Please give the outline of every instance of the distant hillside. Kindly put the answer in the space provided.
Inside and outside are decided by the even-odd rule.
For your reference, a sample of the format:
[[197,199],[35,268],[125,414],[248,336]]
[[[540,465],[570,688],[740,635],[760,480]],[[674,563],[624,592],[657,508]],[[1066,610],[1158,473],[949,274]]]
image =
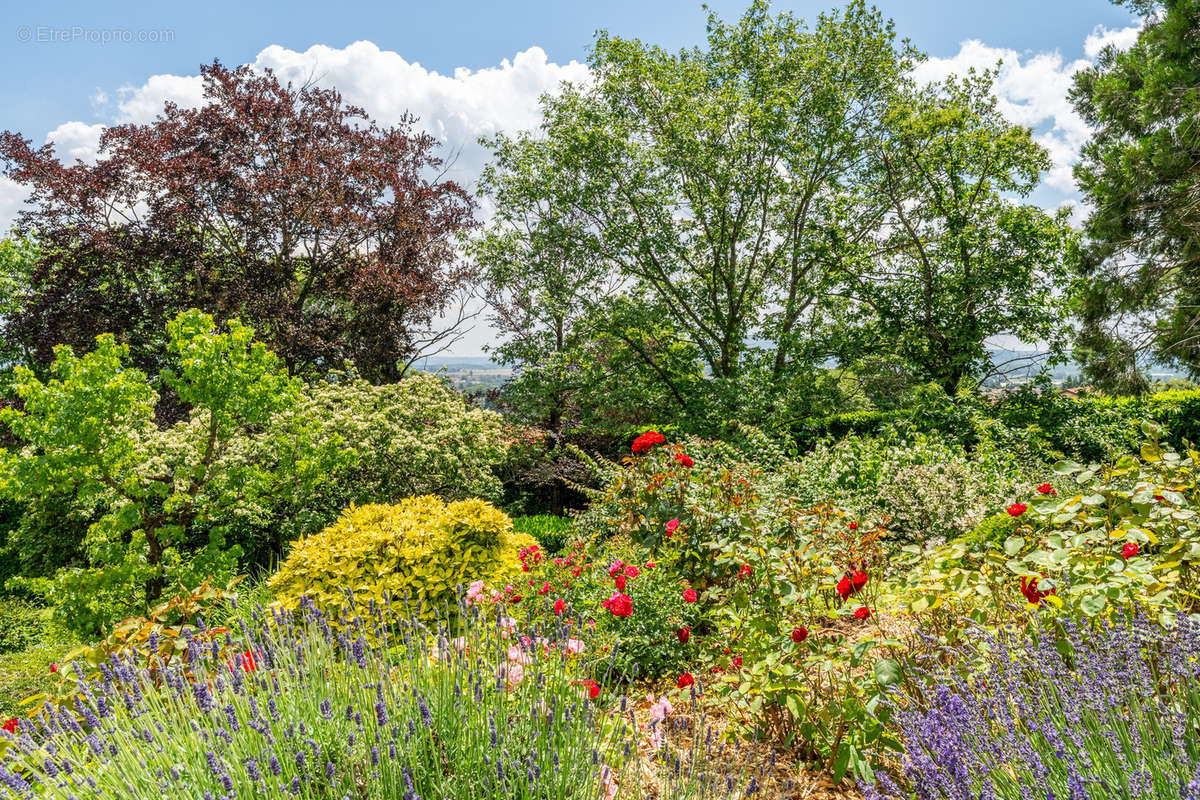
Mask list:
[[468,357],[464,356],[437,356],[417,361],[413,366],[421,371],[444,376],[458,390],[468,394],[484,393],[500,387],[512,377],[512,369],[495,363],[485,356]]
[[[991,387],[1025,383],[1045,370],[1053,382],[1058,384],[1077,385],[1082,382],[1082,371],[1080,365],[1072,360],[1046,368],[1044,359],[1038,351],[1030,350],[1012,350],[1001,348],[989,348],[993,363],[997,365],[1008,364],[1004,369],[1006,374],[993,377],[984,382],[984,386]],[[1183,378],[1187,377],[1185,372],[1162,365],[1153,365],[1149,374],[1150,379],[1163,381],[1175,378]]]
[[473,356],[444,356],[440,355],[418,360],[414,366],[422,371],[435,372],[444,367],[451,370],[472,369],[492,370],[499,369],[507,369],[493,362],[485,355]]

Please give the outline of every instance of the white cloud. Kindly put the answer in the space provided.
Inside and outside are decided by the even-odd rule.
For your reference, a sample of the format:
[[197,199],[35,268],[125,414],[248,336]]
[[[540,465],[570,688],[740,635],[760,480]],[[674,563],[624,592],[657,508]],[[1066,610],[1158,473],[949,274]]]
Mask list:
[[53,143],[55,152],[60,160],[69,165],[78,160],[90,163],[95,161],[98,152],[99,140],[106,126],[102,124],[89,125],[81,122],[74,121],[62,124],[48,134],[45,141]]
[[1116,29],[1109,29],[1099,24],[1085,40],[1084,50],[1088,59],[1095,60],[1106,46],[1113,45],[1119,50],[1129,49],[1135,42],[1143,26],[1141,22],[1124,28]]
[[1071,167],[1089,134],[1088,127],[1072,107],[1067,95],[1075,73],[1092,62],[1082,59],[1067,62],[1060,53],[1040,53],[1024,56],[1012,49],[992,47],[977,40],[970,40],[961,44],[958,54],[949,58],[932,58],[917,67],[913,76],[924,82],[940,80],[952,74],[964,74],[970,69],[982,70],[994,68],[1000,62],[995,84],[999,110],[1011,121],[1034,129],[1037,139],[1049,152],[1053,165],[1045,180],[1050,187],[1065,193],[1074,191]]
[[[456,157],[450,176],[472,188],[488,154],[476,142],[482,136],[533,128],[539,123],[538,98],[564,81],[583,82],[590,76],[587,66],[576,61],[561,65],[550,61],[541,47],[531,47],[493,67],[476,70],[458,69],[448,76],[406,60],[396,52],[384,51],[369,41],[359,41],[340,49],[319,45],[300,52],[273,45],[260,52],[252,66],[272,69],[284,80],[299,84],[309,81],[339,90],[347,102],[363,107],[372,118],[385,125],[395,124],[407,111],[418,118],[418,125],[444,144],[443,155]],[[167,99],[188,107],[202,102],[202,85],[199,76],[155,75],[142,86],[121,88],[117,119],[121,122],[149,122],[159,113]]]
[[198,76],[180,76],[165,74],[151,76],[141,87],[122,86],[118,92],[119,99],[117,108],[116,123],[146,123],[151,121],[162,112],[164,104],[168,100],[185,107],[194,107],[201,103],[203,96],[202,79]]
[[1079,150],[1089,137],[1090,131],[1083,119],[1075,112],[1068,98],[1075,73],[1091,65],[1105,47],[1111,45],[1125,50],[1135,42],[1142,27],[1139,23],[1120,29],[1113,29],[1097,26],[1084,42],[1086,58],[1067,61],[1059,52],[1021,53],[1012,49],[991,46],[974,39],[963,42],[958,53],[950,58],[931,58],[914,69],[914,77],[923,82],[939,81],[952,74],[965,74],[969,69],[984,70],[998,67],[995,87],[1000,111],[1013,122],[1033,128],[1037,140],[1047,149],[1053,165],[1044,180],[1049,187],[1065,194],[1075,193],[1072,167],[1078,158]]
[[28,195],[28,191],[12,180],[4,176],[0,176],[0,236],[5,235],[15,220],[17,214]]

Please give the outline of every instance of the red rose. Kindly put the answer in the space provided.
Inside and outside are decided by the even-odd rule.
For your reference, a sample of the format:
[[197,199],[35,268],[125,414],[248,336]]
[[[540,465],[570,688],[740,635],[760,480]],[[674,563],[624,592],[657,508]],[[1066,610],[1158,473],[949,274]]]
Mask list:
[[685,626],[677,629],[675,632],[678,639],[681,644],[685,644],[689,641],[690,635],[690,626]]
[[865,607],[861,607],[854,612],[854,616],[860,620],[866,620],[870,617],[871,613],[869,609]]
[[19,725],[19,720],[16,718],[9,718],[2,726],[3,730],[15,735],[17,729]]
[[683,673],[678,678],[677,683],[677,687],[682,689],[694,685],[694,679],[691,673]]
[[694,589],[689,588],[684,591],[683,596],[684,601],[688,603],[695,603],[697,600],[697,594]]
[[859,570],[855,570],[851,578],[851,581],[854,592],[861,590],[865,586],[869,579],[869,576],[863,571]]
[[52,674],[57,673],[59,669],[59,667],[56,663],[52,663],[49,668],[49,672]]
[[1037,487],[1037,491],[1044,495],[1053,495],[1057,493],[1049,483],[1043,483]]
[[624,594],[614,594],[606,601],[605,606],[614,616],[621,617],[627,617],[631,615],[632,611],[632,605],[631,598]]
[[1056,594],[1056,586],[1043,592],[1037,588],[1040,580],[1038,577],[1031,580],[1027,577],[1021,577],[1020,590],[1030,604],[1038,606],[1043,598],[1052,594]]
[[674,518],[665,524],[666,535],[669,537],[679,526],[680,522],[678,518]]
[[618,591],[624,591],[626,587],[627,580],[624,574],[618,574],[614,580],[615,585]]
[[752,573],[752,569],[750,565],[744,564],[739,571],[738,578],[743,578],[748,576]]
[[808,635],[808,631],[806,627],[801,626],[794,629],[791,634],[792,641],[798,644],[804,642]]
[[1009,506],[1006,510],[1009,515],[1015,518],[1020,516],[1026,512],[1028,507],[1020,502],[1016,502]]
[[854,590],[849,576],[844,576],[836,585],[836,589],[842,600],[846,599],[852,594]]
[[622,561],[618,559],[609,567],[608,571],[609,577],[614,577],[623,571],[624,565]]
[[1129,542],[1124,545],[1122,552],[1124,558],[1129,559],[1137,555],[1139,551],[1139,545],[1133,542]]
[[231,671],[235,670],[236,666],[240,666],[243,671],[248,672],[257,670],[257,666],[252,650],[246,650],[243,654],[237,655],[234,662],[227,662],[227,665]]
[[675,462],[686,468],[691,468],[695,465],[693,459],[685,453],[676,453],[674,457]]
[[852,530],[857,530],[858,526],[858,522],[850,522],[848,527]]
[[636,578],[640,574],[638,568],[634,565],[627,565],[625,568],[625,575],[629,578]]
[[731,661],[733,668],[737,669],[742,666],[743,661],[741,656],[735,656]]
[[592,679],[574,681],[573,684],[584,686],[590,699],[595,699],[600,693],[600,686]]
[[661,434],[652,430],[644,433],[634,439],[631,448],[632,452],[636,454],[641,454],[649,452],[655,446],[665,442],[665,437]]
[[558,598],[554,605],[554,614],[560,616],[564,613],[566,605],[563,598]]

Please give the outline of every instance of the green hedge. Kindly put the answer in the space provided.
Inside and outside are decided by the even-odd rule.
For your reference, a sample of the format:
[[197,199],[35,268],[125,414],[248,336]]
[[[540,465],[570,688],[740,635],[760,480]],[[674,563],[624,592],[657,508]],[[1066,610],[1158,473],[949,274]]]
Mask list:
[[571,530],[572,523],[569,518],[546,514],[513,517],[513,527],[517,532],[529,535],[536,539],[544,552],[550,556],[561,552],[564,548]]
[[1039,393],[1029,389],[1007,395],[994,405],[990,414],[1012,429],[1037,431],[1053,450],[1078,460],[1101,461],[1137,447],[1140,441],[1139,425],[1145,419],[1155,420],[1166,429],[1168,437],[1176,442],[1185,439],[1194,444],[1200,444],[1200,390],[1171,391],[1136,397],[1085,396],[1078,398],[1066,397],[1057,392]]
[[861,411],[838,414],[819,418],[807,418],[793,423],[790,432],[800,451],[807,451],[823,440],[838,440],[850,435],[865,437],[877,436],[894,429],[930,434],[936,431],[945,439],[969,448],[975,447],[985,435],[983,429],[986,425],[986,404],[978,400],[953,401],[939,389],[935,392],[926,392],[913,407],[907,409],[884,411]]
[[1046,384],[1039,384],[1010,393],[996,402],[928,398],[917,408],[899,411],[867,411],[804,419],[793,424],[790,432],[798,447],[805,452],[824,439],[838,440],[848,435],[879,436],[897,427],[929,434],[935,432],[970,449],[982,439],[1002,434],[1005,438],[1025,439],[1033,449],[1088,462],[1104,460],[1138,446],[1140,439],[1139,424],[1148,418],[1162,425],[1174,441],[1185,439],[1200,446],[1200,390],[1178,390],[1137,397],[1084,396],[1073,399]]

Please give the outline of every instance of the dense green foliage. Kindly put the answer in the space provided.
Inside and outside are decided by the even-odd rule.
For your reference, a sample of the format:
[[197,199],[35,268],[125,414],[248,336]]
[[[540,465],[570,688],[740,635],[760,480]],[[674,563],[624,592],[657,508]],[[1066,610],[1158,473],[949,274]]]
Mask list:
[[1076,351],[1089,376],[1101,386],[1118,391],[1144,391],[1147,382],[1142,369],[1150,356],[1183,366],[1195,375],[1200,369],[1200,347],[1194,334],[1200,297],[1200,208],[1195,201],[1200,189],[1200,60],[1200,3],[1195,0],[1126,0],[1146,18],[1135,45],[1124,51],[1111,47],[1102,52],[1096,65],[1078,73],[1071,98],[1094,134],[1084,146],[1074,173],[1091,209],[1084,227],[1089,247],[1084,273],[1086,280],[1078,302],[1082,325]]
[[0,654],[23,650],[47,639],[50,629],[50,610],[30,601],[18,598],[6,597],[0,599]]
[[971,531],[990,512],[1033,487],[1036,476],[1029,473],[1036,466],[1022,461],[992,442],[982,443],[969,453],[955,441],[947,441],[935,434],[892,432],[878,437],[866,438],[851,435],[830,444],[822,444],[806,455],[787,477],[789,492],[804,504],[827,502],[844,509],[863,519],[884,519],[893,540],[918,541],[936,537],[951,538]]
[[998,111],[990,73],[970,75],[899,93],[889,106],[884,122],[886,131],[874,145],[881,177],[863,190],[880,194],[890,222],[881,223],[859,250],[846,258],[853,263],[843,274],[848,293],[858,301],[851,337],[859,339],[842,357],[849,362],[861,353],[895,355],[920,380],[934,381],[953,397],[964,379],[990,375],[995,368],[984,342],[1003,333],[1028,341],[1060,342],[1065,316],[1061,292],[1073,237],[1065,209],[1053,217],[1034,205],[1014,203],[1032,192],[1051,159],[1029,129],[1011,123]]
[[[249,556],[244,562],[268,568],[285,552],[287,543],[302,535],[317,532],[335,520],[351,504],[392,503],[413,495],[436,494],[446,499],[497,498],[501,487],[495,470],[506,456],[506,438],[500,415],[474,407],[437,377],[419,372],[393,384],[373,385],[354,377],[305,386],[298,402],[270,419],[270,430],[286,431],[298,424],[313,424],[312,437],[320,446],[338,449],[344,457],[305,493],[277,495],[262,501],[252,516],[243,508],[233,509],[229,524]],[[242,456],[250,464],[275,464],[280,456],[272,437],[248,440]]]
[[[162,428],[154,420],[158,393],[141,371],[126,364],[128,350],[108,334],[98,337],[96,349],[79,357],[68,347],[60,347],[45,382],[25,368],[17,368],[15,388],[23,407],[0,412],[22,448],[4,455],[4,488],[12,498],[28,503],[26,514],[38,507],[38,498],[62,496],[95,513],[82,542],[88,566],[65,569],[56,575],[54,595],[62,619],[80,631],[89,631],[156,600],[167,583],[194,584],[206,575],[227,575],[237,568],[241,547],[228,541],[228,514],[250,512],[263,500],[287,494],[302,496],[343,458],[337,441],[317,441],[315,421],[295,415],[287,426],[270,427],[271,417],[300,402],[301,383],[287,374],[271,352],[253,340],[253,330],[233,320],[220,332],[209,315],[188,311],[168,324],[172,360],[160,378],[188,410],[186,419]],[[246,460],[238,450],[252,439],[275,456],[270,466]]]
[[24,368],[15,373],[23,407],[2,412],[21,448],[6,455],[6,486],[11,516],[7,549],[18,566],[26,589],[53,599],[61,619],[78,631],[92,633],[154,602],[165,585],[194,585],[205,577],[227,578],[244,565],[270,565],[296,536],[319,531],[352,503],[396,501],[412,495],[436,492],[451,498],[497,495],[500,486],[493,468],[504,458],[505,444],[499,416],[470,406],[436,377],[418,374],[393,385],[375,386],[354,378],[308,386],[288,375],[250,329],[235,322],[222,334],[204,314],[182,314],[171,326],[173,360],[161,382],[187,411],[187,419],[163,425],[154,414],[158,393],[146,375],[125,363],[126,350],[109,336],[99,338],[97,349],[80,357],[63,347],[46,383]]
[[446,503],[434,496],[410,497],[394,505],[376,504],[349,508],[332,526],[297,541],[269,583],[275,595],[287,608],[296,608],[304,597],[332,615],[348,602],[350,591],[363,602],[383,603],[389,597],[412,603],[424,616],[430,616],[453,604],[458,592],[473,580],[485,580],[503,585],[521,573],[518,552],[536,543],[530,536],[514,532],[511,520],[496,508],[478,499]]
[[732,417],[761,427],[781,427],[843,410],[850,395],[865,393],[825,366],[834,357],[889,408],[913,385],[931,382],[952,397],[965,379],[978,380],[1005,367],[992,364],[984,343],[1001,334],[1058,342],[1065,317],[1062,290],[1075,241],[1065,218],[1016,201],[1033,191],[1049,158],[1028,129],[1006,122],[997,109],[990,73],[919,88],[906,75],[921,56],[899,41],[878,11],[858,1],[807,24],[756,1],[735,24],[710,15],[706,46],[674,52],[605,33],[598,36],[589,62],[598,80],[543,99],[540,131],[488,140],[496,154],[481,183],[498,212],[476,247],[502,339],[494,352],[522,371],[502,395],[516,413],[561,439],[599,431],[619,436],[650,423],[712,436]]
[[[1143,354],[1109,327],[1113,311],[1145,314],[1157,356],[1192,367],[1194,220],[1192,1],[1135,2],[1152,15],[1128,54],[1111,49],[1078,77],[1074,99],[1097,130],[1078,172],[1095,203],[1081,244],[1066,217],[1030,204],[1050,159],[1032,131],[1003,117],[988,70],[920,86],[913,77],[922,57],[862,0],[806,23],[756,0],[735,23],[710,15],[704,44],[677,52],[601,31],[590,54],[591,80],[544,95],[540,130],[496,135],[479,188],[497,212],[479,236],[463,240],[498,335],[490,352],[515,372],[501,389],[467,399],[439,376],[405,373],[436,304],[461,278],[444,235],[470,226],[456,186],[437,184],[448,216],[416,237],[435,248],[426,286],[398,232],[377,249],[351,246],[321,274],[359,276],[319,294],[319,313],[275,308],[250,316],[277,353],[228,314],[235,297],[177,314],[162,332],[139,323],[99,336],[88,353],[59,345],[51,362],[6,339],[0,501],[0,708],[13,715],[0,735],[0,792],[83,798],[215,794],[329,800],[477,796],[628,800],[755,796],[773,777],[730,742],[752,738],[765,763],[873,784],[888,797],[946,797],[944,774],[1003,767],[1013,797],[1039,780],[1039,759],[1071,749],[1041,734],[1078,729],[1102,743],[1131,718],[1154,743],[1157,775],[1192,775],[1190,729],[1137,711],[1133,692],[1085,720],[1023,718],[1003,759],[986,749],[1014,687],[976,680],[1019,665],[1023,701],[1054,713],[1056,693],[1094,675],[1069,655],[1097,632],[1126,631],[1130,648],[1196,629],[1200,592],[1200,389],[1168,386],[1152,395],[1129,362]],[[1099,385],[1068,394],[1045,377],[993,391],[995,337],[1047,342],[1058,359],[1078,321],[1080,355]],[[23,283],[47,264],[91,265],[88,248],[67,252],[61,226],[48,237],[0,242],[0,318],[22,317]],[[1194,715],[1194,658],[1146,652],[1146,664],[1176,668],[1180,681],[1146,673],[1144,696]],[[195,243],[184,222],[136,232],[161,260],[125,275],[170,274]],[[184,127],[232,119],[218,143],[239,153],[238,124],[271,141],[241,106],[169,112]],[[332,94],[286,89],[272,104],[294,141],[295,105],[324,100],[333,119],[357,115]],[[718,782],[698,746],[710,712],[721,718],[715,765],[739,772]],[[211,67],[205,86],[272,89],[272,79]],[[8,135],[0,149],[58,175],[52,155]],[[295,246],[285,254],[284,284],[322,279]],[[1123,657],[1100,636],[1091,652],[1114,658],[1102,684],[1120,688]],[[286,223],[255,204],[255,231]],[[1088,782],[1088,798],[1140,796]],[[107,316],[61,326],[64,342]],[[1054,786],[1078,787],[1062,755]],[[810,796],[805,787],[772,786],[776,796]],[[336,130],[361,143],[385,132]],[[1104,752],[1113,786],[1126,776]],[[1082,249],[1085,281],[1069,276]],[[411,155],[431,166],[423,138]],[[41,214],[71,207],[52,196]],[[130,366],[133,349],[155,368]]]

